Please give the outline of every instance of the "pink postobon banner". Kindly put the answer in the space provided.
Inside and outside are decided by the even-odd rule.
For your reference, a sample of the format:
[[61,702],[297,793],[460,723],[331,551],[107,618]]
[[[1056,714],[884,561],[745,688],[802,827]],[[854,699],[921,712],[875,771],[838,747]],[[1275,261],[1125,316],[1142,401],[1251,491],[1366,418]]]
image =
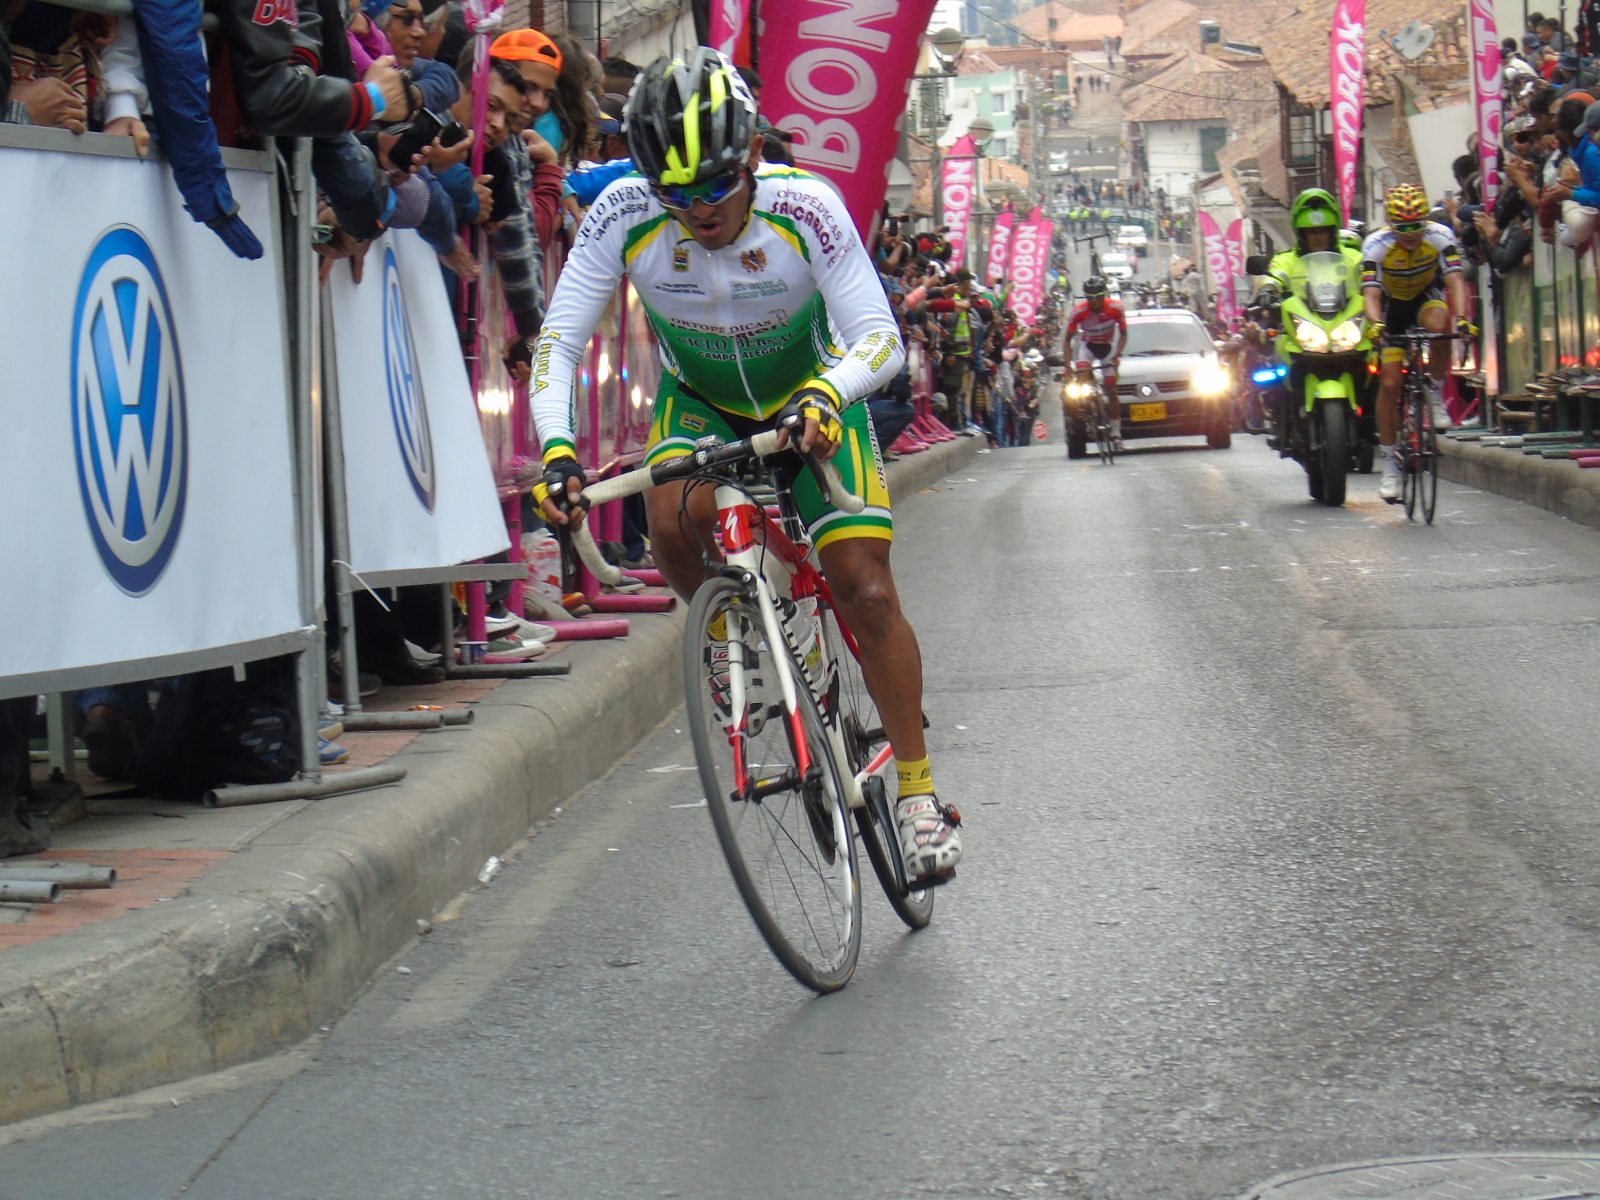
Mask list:
[[710,42],[713,47],[744,65],[748,65],[740,51],[746,41],[750,5],[749,0],[712,0],[710,12]]
[[1042,209],[1035,208],[1029,218],[1015,229],[1011,244],[1010,273],[1012,288],[1008,303],[1023,323],[1029,325],[1036,324],[1038,309],[1043,299],[1053,233],[1053,222],[1042,218]]
[[1208,212],[1202,210],[1199,214],[1199,224],[1208,271],[1216,297],[1218,320],[1227,320],[1232,313],[1225,315],[1224,306],[1231,308],[1232,294],[1232,282],[1228,275],[1228,257],[1223,235],[1214,217]]
[[963,135],[950,150],[943,163],[941,198],[943,222],[949,228],[946,237],[953,248],[948,262],[952,269],[964,266],[976,186],[977,148],[971,136]]
[[986,284],[991,287],[1002,281],[1008,268],[1009,253],[1015,215],[1009,208],[996,217],[992,233],[984,279]]
[[1330,94],[1335,162],[1342,211],[1348,220],[1355,193],[1364,110],[1365,32],[1365,0],[1339,0],[1333,22],[1330,65]]
[[1502,55],[1497,33],[1493,4],[1488,0],[1471,0],[1469,13],[1473,59],[1473,96],[1476,112],[1480,168],[1480,193],[1485,208],[1492,208],[1498,193],[1497,150],[1500,139],[1502,112]]
[[1218,292],[1225,294],[1229,312],[1223,319],[1230,322],[1239,318],[1240,314],[1236,289],[1237,282],[1244,274],[1246,232],[1244,218],[1233,220],[1227,230],[1224,239],[1224,249],[1227,276],[1224,285]]
[[902,119],[920,46],[919,32],[928,28],[935,0],[786,0],[761,7],[760,70],[764,85],[762,112],[778,128],[793,133],[796,165],[827,177],[839,189],[864,241],[875,235],[887,189],[887,169],[897,149]]

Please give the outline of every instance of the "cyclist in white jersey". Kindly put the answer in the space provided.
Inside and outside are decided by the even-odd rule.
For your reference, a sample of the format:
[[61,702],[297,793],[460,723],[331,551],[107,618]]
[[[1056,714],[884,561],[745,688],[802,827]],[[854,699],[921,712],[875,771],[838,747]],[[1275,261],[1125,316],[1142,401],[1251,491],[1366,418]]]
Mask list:
[[[819,177],[790,167],[758,166],[760,142],[753,99],[730,62],[716,51],[700,47],[683,59],[659,58],[637,78],[625,110],[625,132],[638,173],[615,180],[600,196],[584,220],[557,285],[535,348],[531,393],[547,471],[537,494],[549,521],[568,521],[560,497],[576,498],[582,481],[573,432],[574,383],[579,361],[623,276],[630,278],[657,336],[665,368],[658,388],[647,465],[688,453],[709,434],[730,442],[772,427],[791,404],[806,417],[801,446],[835,461],[847,487],[867,501],[865,512],[854,516],[832,509],[808,472],[791,489],[843,618],[859,640],[863,672],[897,759],[901,843],[910,876],[931,883],[948,876],[961,856],[958,812],[936,796],[923,733],[921,662],[915,634],[901,611],[888,559],[893,517],[865,397],[897,374],[905,354],[891,310],[849,214],[832,188]],[[711,543],[716,511],[711,489],[662,485],[646,493],[652,553],[673,588],[687,600],[705,579],[703,548]]]

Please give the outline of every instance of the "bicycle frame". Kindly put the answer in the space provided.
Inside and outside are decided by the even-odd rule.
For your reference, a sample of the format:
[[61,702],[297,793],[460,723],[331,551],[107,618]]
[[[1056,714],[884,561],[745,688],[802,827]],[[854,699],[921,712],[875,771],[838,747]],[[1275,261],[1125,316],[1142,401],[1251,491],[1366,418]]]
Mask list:
[[[788,572],[791,597],[815,596],[833,610],[849,652],[858,655],[858,643],[836,609],[825,578],[812,562],[810,545],[793,541],[768,512],[737,487],[720,483],[714,490],[727,573],[753,580],[762,625],[769,647],[784,644],[789,638],[776,601],[776,589],[769,573],[773,558]],[[893,747],[886,742],[859,773],[846,774],[850,759],[836,715],[822,704],[825,694],[816,697],[824,709],[829,740],[846,791],[845,802],[850,809],[865,806],[864,786],[867,780],[886,771],[893,758]],[[735,782],[742,793],[749,783],[744,756],[745,727],[748,720],[744,687],[743,641],[731,627],[728,632],[731,711],[738,714],[736,724],[727,730],[735,761]],[[804,774],[813,764],[800,716],[797,681],[789,655],[772,654],[798,767]],[[826,652],[821,616],[816,615],[814,634],[826,669]],[[739,670],[733,670],[736,650],[740,658]]]

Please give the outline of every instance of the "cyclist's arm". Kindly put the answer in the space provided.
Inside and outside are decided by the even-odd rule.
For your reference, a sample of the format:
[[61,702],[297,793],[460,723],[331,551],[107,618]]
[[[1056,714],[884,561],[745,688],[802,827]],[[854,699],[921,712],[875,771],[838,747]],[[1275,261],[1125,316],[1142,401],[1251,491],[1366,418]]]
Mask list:
[[791,203],[803,207],[817,220],[798,219],[793,222],[807,243],[813,277],[846,349],[843,360],[821,374],[817,382],[836,394],[840,410],[887,384],[897,375],[906,357],[896,321],[868,255],[842,202],[830,186],[820,180],[792,178],[786,181]]
[[579,361],[622,277],[625,236],[631,227],[646,217],[651,207],[645,185],[639,180],[622,179],[608,186],[583,222],[550,301],[535,348],[530,389],[531,404],[545,463],[560,457],[576,458],[573,412],[574,381]]
[[1440,246],[1440,261],[1448,297],[1451,319],[1464,318],[1470,315],[1471,307],[1460,253],[1452,238],[1446,236],[1439,239],[1446,244]]

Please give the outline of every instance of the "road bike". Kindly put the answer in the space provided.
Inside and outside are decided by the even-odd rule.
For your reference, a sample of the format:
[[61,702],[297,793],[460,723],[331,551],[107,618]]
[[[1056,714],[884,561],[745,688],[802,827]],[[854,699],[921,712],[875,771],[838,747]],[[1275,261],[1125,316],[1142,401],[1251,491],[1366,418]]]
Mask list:
[[[600,504],[677,480],[715,488],[717,546],[702,547],[711,574],[689,604],[684,650],[687,717],[709,814],[738,891],[768,947],[798,981],[824,994],[846,986],[857,964],[861,932],[861,888],[856,843],[858,838],[893,909],[912,930],[928,925],[934,904],[931,883],[907,879],[893,800],[886,782],[894,757],[861,671],[857,642],[839,613],[789,492],[802,460],[837,509],[860,513],[865,503],[845,489],[836,470],[814,456],[777,455],[778,430],[728,444],[707,437],[690,454],[591,485],[584,492],[585,504]],[[585,523],[574,532],[573,544],[596,578],[615,583],[621,572],[604,561]],[[769,508],[742,480],[746,467],[770,458],[778,504]]]
[[1383,341],[1405,349],[1404,381],[1400,401],[1400,432],[1394,451],[1402,474],[1402,502],[1408,519],[1414,519],[1419,504],[1426,524],[1433,524],[1436,506],[1440,452],[1433,421],[1430,392],[1424,383],[1429,371],[1423,355],[1423,347],[1435,342],[1457,340],[1460,335],[1453,332],[1418,332],[1384,334]]
[[1087,371],[1074,369],[1062,388],[1068,458],[1086,457],[1089,435],[1093,434],[1102,463],[1111,464],[1115,458],[1115,436],[1109,413],[1103,365],[1096,360]]

